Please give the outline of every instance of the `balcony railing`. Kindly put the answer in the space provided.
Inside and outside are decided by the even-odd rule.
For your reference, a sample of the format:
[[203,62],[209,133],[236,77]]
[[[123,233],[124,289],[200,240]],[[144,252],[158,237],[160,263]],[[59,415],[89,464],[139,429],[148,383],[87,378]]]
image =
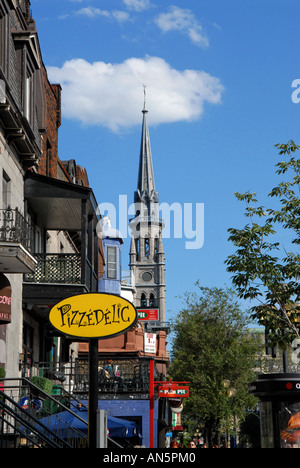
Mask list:
[[[128,393],[133,394],[149,393],[149,360],[138,358],[133,359],[127,358],[109,360],[99,359],[98,366],[98,382],[99,394],[103,396],[106,394],[121,394]],[[64,390],[80,398],[87,394],[89,389],[89,365],[87,359],[77,359],[73,362],[65,363],[35,363],[30,369],[24,365],[22,370],[24,375],[30,377],[37,374],[52,380],[56,385],[60,385]],[[163,380],[163,376],[155,368],[155,378],[158,380]]]
[[76,285],[85,285],[85,286],[89,292],[98,292],[98,277],[93,267],[87,258],[85,262],[82,266],[81,255],[79,254],[38,254],[33,254],[37,262],[36,268],[34,273],[29,273],[24,275],[24,283],[47,284]]
[[34,274],[25,274],[25,282],[42,283],[47,283],[74,284],[81,284],[81,258],[80,254],[33,254],[38,262]]
[[15,210],[9,207],[5,209],[0,209],[0,242],[20,243],[30,252],[32,251],[33,241],[33,229],[23,216],[21,214],[17,208]]

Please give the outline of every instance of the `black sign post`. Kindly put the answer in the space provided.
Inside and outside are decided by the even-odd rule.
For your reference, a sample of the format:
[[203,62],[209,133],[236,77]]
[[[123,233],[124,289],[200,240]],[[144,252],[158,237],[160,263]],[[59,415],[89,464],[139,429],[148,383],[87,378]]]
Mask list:
[[89,420],[88,429],[88,438],[89,448],[97,448],[97,421],[98,399],[98,339],[94,338],[89,340],[89,392],[88,415]]

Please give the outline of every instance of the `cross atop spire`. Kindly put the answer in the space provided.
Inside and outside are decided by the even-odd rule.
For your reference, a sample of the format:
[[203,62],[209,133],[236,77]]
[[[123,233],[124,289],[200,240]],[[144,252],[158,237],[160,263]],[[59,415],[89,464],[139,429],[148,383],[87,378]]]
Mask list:
[[147,85],[144,84],[143,86],[144,90],[144,107],[143,112],[147,112],[146,107],[146,89]]

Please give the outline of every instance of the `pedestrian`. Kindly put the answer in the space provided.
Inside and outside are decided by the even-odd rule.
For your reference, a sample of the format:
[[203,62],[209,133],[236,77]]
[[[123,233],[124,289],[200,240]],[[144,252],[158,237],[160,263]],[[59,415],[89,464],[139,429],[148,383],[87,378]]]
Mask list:
[[112,360],[108,360],[103,366],[103,369],[108,372],[108,373],[111,379],[114,375],[113,366],[113,362]]
[[191,440],[189,443],[188,447],[191,448],[196,448],[196,442],[195,444],[194,440]]
[[171,444],[171,448],[179,448],[179,443],[176,441],[172,441]]

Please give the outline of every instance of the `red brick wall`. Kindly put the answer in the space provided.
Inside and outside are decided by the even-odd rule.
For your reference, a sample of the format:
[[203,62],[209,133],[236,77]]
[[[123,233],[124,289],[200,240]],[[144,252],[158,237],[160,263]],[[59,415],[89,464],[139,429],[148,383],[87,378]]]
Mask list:
[[87,173],[86,169],[81,166],[77,166],[76,164],[76,177],[77,181],[82,181],[83,186],[88,187],[89,187],[89,182]]
[[47,73],[45,67],[43,67],[43,77],[46,101],[46,125],[45,132],[43,136],[42,147],[42,156],[39,164],[38,173],[54,178],[57,178],[58,157],[58,131],[61,122],[60,118],[61,112],[60,105],[61,107],[61,101],[60,97],[61,89],[60,85],[52,85],[49,83]]

